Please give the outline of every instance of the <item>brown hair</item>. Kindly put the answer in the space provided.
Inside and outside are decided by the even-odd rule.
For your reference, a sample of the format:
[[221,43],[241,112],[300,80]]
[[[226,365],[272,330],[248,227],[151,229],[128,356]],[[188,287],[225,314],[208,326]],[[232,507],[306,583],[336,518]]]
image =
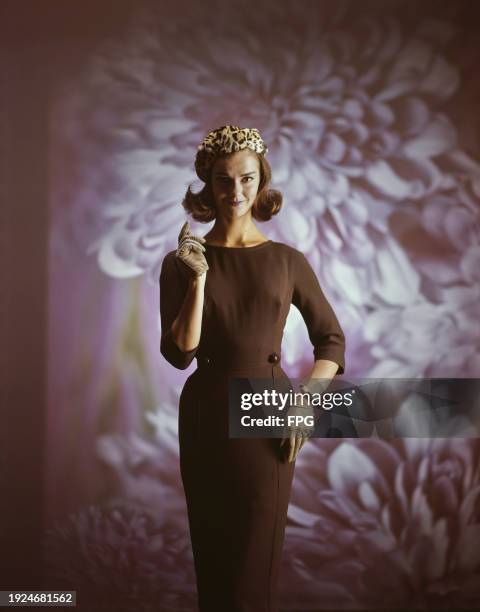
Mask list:
[[[260,174],[260,180],[257,194],[252,209],[252,216],[259,221],[266,221],[279,212],[282,206],[283,196],[279,190],[267,188],[271,180],[271,169],[266,157],[253,151],[251,152],[259,158]],[[199,193],[192,193],[190,185],[182,202],[182,204],[185,210],[197,221],[207,223],[215,219],[216,215],[216,208],[211,183],[211,173],[207,181]]]

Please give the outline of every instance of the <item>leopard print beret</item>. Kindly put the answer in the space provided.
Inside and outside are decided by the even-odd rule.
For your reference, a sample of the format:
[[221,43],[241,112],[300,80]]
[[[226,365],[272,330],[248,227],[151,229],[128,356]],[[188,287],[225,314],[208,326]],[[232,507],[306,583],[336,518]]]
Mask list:
[[248,148],[260,154],[264,155],[268,152],[268,148],[262,139],[259,131],[255,128],[242,128],[232,125],[225,125],[208,133],[202,143],[198,148],[195,160],[195,169],[198,176],[202,181],[206,182],[208,178],[210,170],[215,160],[220,154],[236,152]]

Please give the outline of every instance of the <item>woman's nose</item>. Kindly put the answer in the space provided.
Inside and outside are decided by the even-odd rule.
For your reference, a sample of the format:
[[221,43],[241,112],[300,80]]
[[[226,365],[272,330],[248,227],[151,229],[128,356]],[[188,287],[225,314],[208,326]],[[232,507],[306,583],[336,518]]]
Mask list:
[[235,186],[235,187],[231,189],[230,194],[233,200],[234,199],[241,199],[242,195],[242,186]]

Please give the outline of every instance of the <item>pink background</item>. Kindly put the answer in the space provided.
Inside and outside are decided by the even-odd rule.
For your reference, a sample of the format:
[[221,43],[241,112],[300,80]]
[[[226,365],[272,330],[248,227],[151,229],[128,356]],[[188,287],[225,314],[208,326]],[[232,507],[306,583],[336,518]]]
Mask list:
[[[208,2],[139,2],[111,17],[111,27],[56,39],[48,108],[49,223],[48,386],[45,483],[46,545],[48,564],[57,584],[81,584],[91,572],[116,601],[128,599],[137,587],[162,610],[193,610],[194,577],[178,463],[177,404],[182,384],[191,371],[176,371],[159,355],[159,271],[164,254],[173,248],[185,216],[180,203],[187,186],[201,187],[192,168],[196,147],[208,131],[226,123],[259,128],[268,146],[274,186],[284,194],[284,206],[278,217],[260,228],[271,239],[290,243],[307,255],[347,334],[347,375],[381,377],[479,377],[480,188],[479,55],[478,21],[469,2]],[[479,446],[476,440],[407,438],[390,443],[379,439],[310,441],[299,454],[290,509],[281,582],[283,607],[289,610],[388,608],[426,609],[480,606],[480,495]],[[307,374],[313,352],[298,310],[291,308],[283,345],[285,368],[292,376]],[[212,226],[193,223],[193,230],[203,235]]]

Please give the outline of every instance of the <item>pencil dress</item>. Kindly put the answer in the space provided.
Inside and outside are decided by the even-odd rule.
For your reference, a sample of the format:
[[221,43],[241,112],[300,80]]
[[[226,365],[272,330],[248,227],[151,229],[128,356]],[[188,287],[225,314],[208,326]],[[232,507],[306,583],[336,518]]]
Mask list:
[[343,373],[345,340],[341,327],[306,258],[300,251],[280,242],[268,241],[253,247],[227,247],[207,245],[205,254],[208,264],[200,344],[187,353],[178,348],[171,335],[171,326],[182,305],[189,281],[189,271],[172,250],[165,256],[160,276],[161,353],[175,368],[184,369],[197,357],[197,368],[186,381],[180,397],[179,410],[180,469],[186,500],[197,584],[198,603],[200,612],[278,612],[277,581],[282,551],[287,514],[295,463],[286,461],[286,447],[280,448],[280,438],[228,438],[228,377],[288,378],[281,365],[281,344],[285,324],[291,303],[298,307],[306,323],[315,359],[328,359],[339,364],[339,373]]

